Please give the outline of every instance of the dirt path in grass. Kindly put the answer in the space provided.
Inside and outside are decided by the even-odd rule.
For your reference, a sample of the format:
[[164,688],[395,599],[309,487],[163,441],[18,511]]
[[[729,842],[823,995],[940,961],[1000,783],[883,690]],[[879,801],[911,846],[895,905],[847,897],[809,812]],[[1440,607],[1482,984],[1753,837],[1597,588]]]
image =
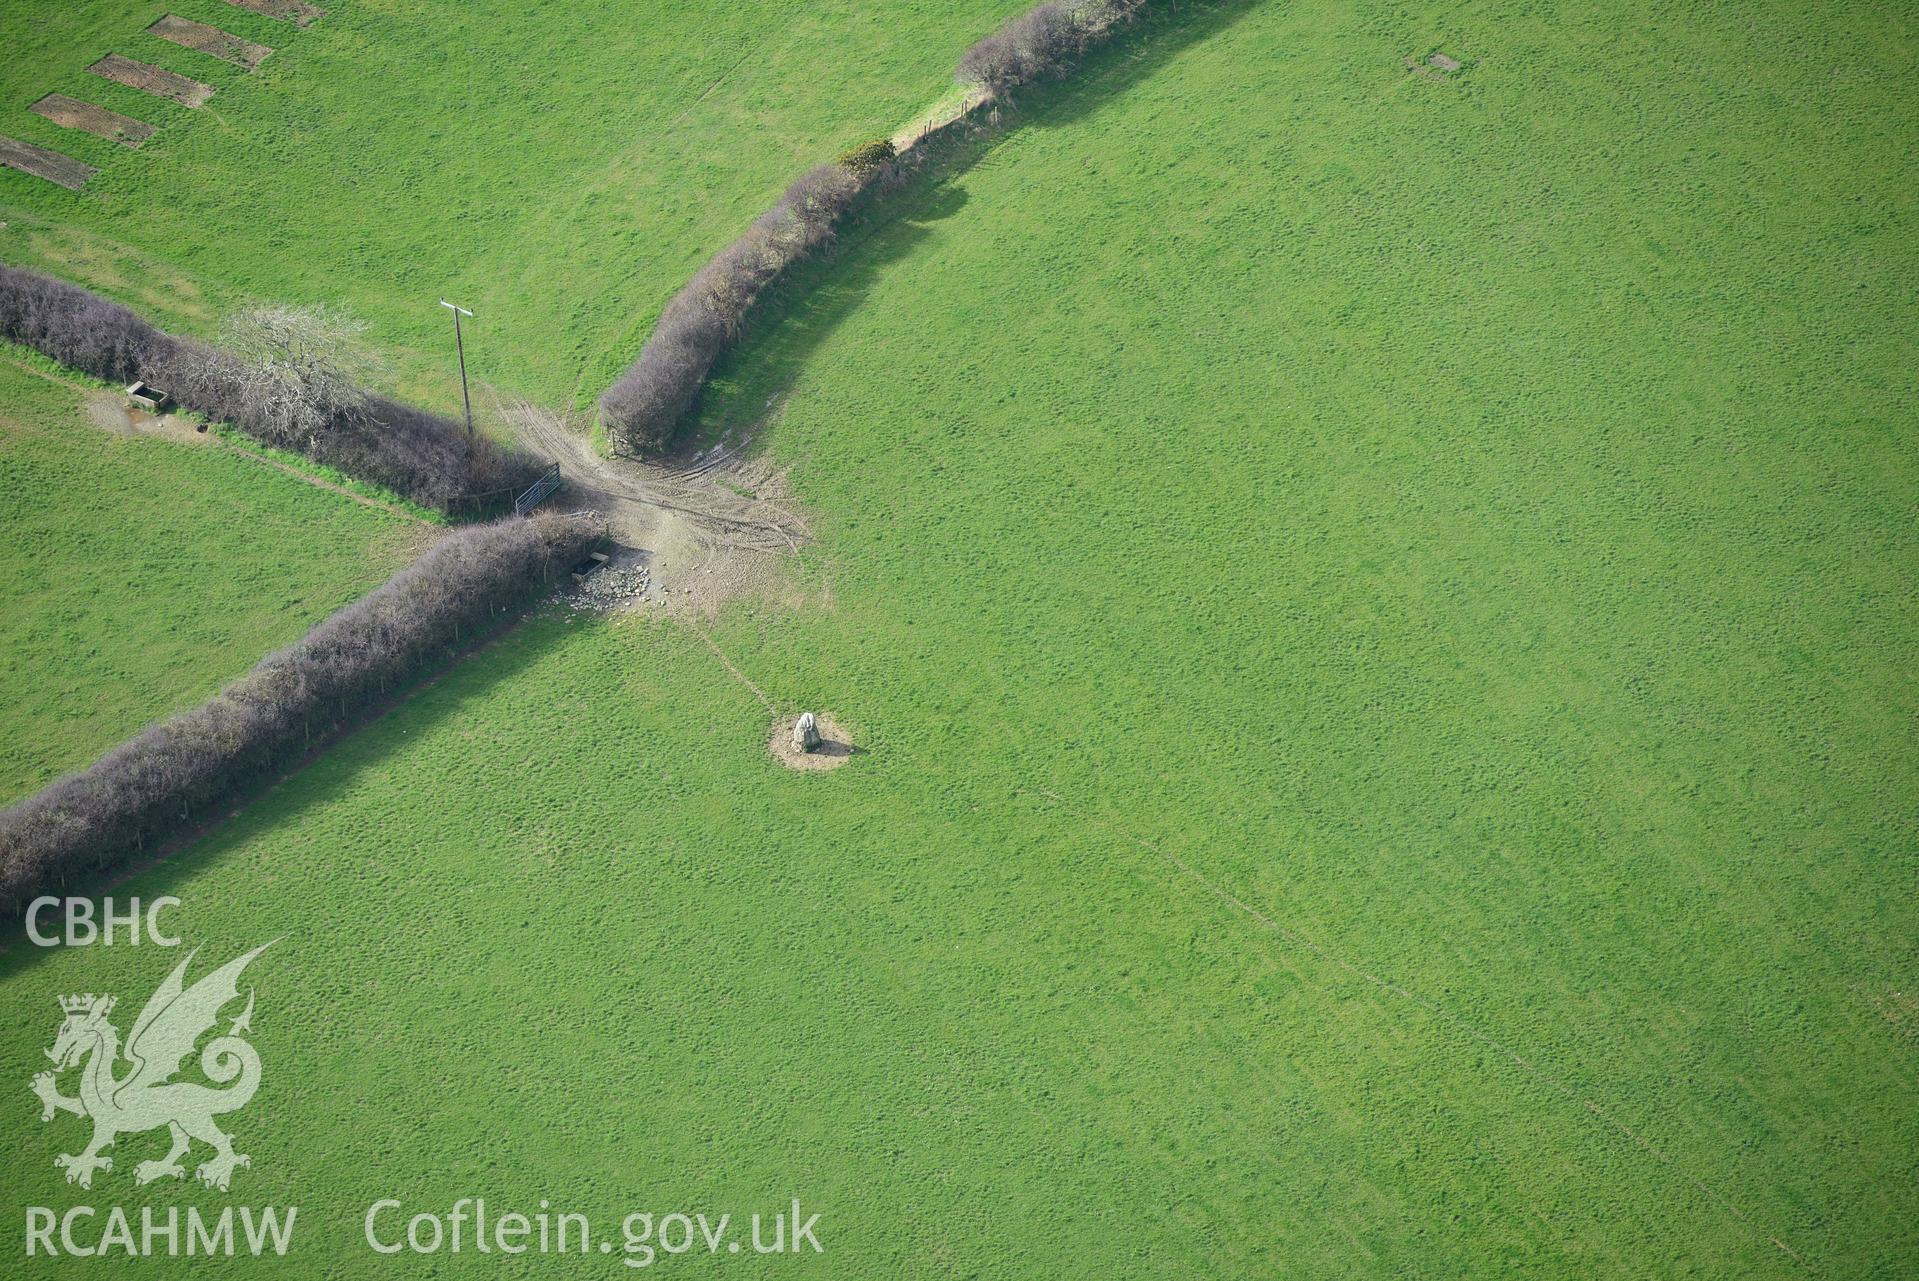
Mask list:
[[404,521],[430,529],[440,528],[436,523],[413,514],[397,506],[355,492],[348,488],[303,471],[297,467],[272,458],[233,441],[214,436],[215,443],[265,466],[273,468],[313,486],[338,494],[360,505],[381,511]]
[[728,601],[754,595],[791,598],[786,570],[813,533],[788,492],[784,475],[740,449],[701,457],[686,465],[656,464],[623,458],[603,458],[593,449],[584,419],[490,392],[499,415],[514,427],[525,446],[559,463],[566,486],[562,500],[603,513],[624,562],[646,565],[652,582],[643,599],[675,610],[709,614]]

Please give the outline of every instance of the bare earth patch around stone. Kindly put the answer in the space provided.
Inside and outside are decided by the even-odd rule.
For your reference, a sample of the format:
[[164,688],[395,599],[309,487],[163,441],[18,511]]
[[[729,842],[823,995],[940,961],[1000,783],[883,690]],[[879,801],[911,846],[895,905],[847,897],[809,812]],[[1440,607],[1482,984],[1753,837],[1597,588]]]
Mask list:
[[162,39],[204,53],[252,72],[273,50],[269,47],[246,40],[213,26],[169,14],[155,22],[147,29],[148,33]]
[[301,27],[306,27],[325,15],[326,11],[297,0],[227,0],[228,4],[270,17],[292,22]]
[[136,61],[117,54],[110,54],[87,69],[107,79],[196,109],[202,106],[215,92],[212,86],[152,65]]
[[55,151],[6,137],[0,137],[0,164],[47,180],[72,190],[80,190],[97,171],[94,167]]
[[862,750],[853,744],[851,733],[826,713],[814,713],[822,740],[820,746],[812,752],[802,752],[793,744],[793,730],[800,714],[794,713],[779,718],[773,723],[767,749],[782,765],[795,770],[831,770],[843,765]]
[[63,127],[78,129],[131,148],[137,148],[156,131],[156,126],[59,93],[49,93],[30,107],[33,112]]
[[1433,52],[1424,61],[1410,57],[1403,60],[1403,64],[1408,71],[1426,80],[1438,82],[1447,81],[1464,67],[1464,62],[1442,52]]
[[95,425],[114,435],[146,437],[169,440],[176,443],[202,445],[211,442],[211,436],[183,417],[173,414],[156,415],[129,405],[123,395],[107,391],[88,392],[85,402],[87,416]]

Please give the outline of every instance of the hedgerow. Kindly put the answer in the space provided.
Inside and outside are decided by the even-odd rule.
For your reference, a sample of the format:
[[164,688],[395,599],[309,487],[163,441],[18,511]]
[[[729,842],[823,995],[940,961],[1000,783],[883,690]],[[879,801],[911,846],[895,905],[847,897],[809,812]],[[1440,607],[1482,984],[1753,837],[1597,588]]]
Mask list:
[[143,380],[167,390],[183,407],[232,425],[267,444],[294,450],[349,475],[386,488],[414,502],[454,514],[481,514],[503,508],[512,495],[535,481],[545,464],[529,453],[483,437],[469,438],[460,423],[377,395],[333,396],[294,416],[261,395],[255,369],[233,353],[203,343],[166,334],[127,309],[79,287],[31,271],[0,265],[0,337],[33,349],[67,366],[116,384]]
[[[746,317],[765,289],[783,272],[829,238],[858,196],[924,159],[911,148],[901,157],[888,139],[848,150],[836,163],[819,166],[800,179],[744,235],[717,254],[666,306],[637,360],[599,399],[601,420],[615,446],[642,454],[665,447],[697,399],[716,362],[735,340]],[[1144,6],[1147,0],[1093,0],[1089,3],[1046,3],[1013,19],[967,51],[956,70],[959,80],[985,89],[975,109],[1045,74],[1056,74]]]
[[818,166],[792,184],[773,207],[754,221],[747,232],[711,259],[667,305],[637,360],[600,399],[601,418],[617,447],[636,452],[655,450],[666,444],[697,396],[716,359],[726,351],[758,296],[781,272],[831,236],[840,217],[868,184],[876,180],[882,166],[857,173],[839,163]]
[[1138,12],[1146,0],[1093,0],[1089,3],[1071,3],[1066,0],[1052,0],[1013,18],[968,49],[959,62],[955,76],[964,83],[977,84],[996,97],[1047,75],[1061,74],[1071,66],[1071,60]]
[[121,306],[81,288],[30,271],[0,264],[0,337],[35,350],[61,364],[111,382],[128,383],[174,359],[177,342]]
[[322,621],[297,643],[271,655],[206,703],[151,727],[76,774],[68,775],[0,813],[0,904],[18,906],[40,892],[148,851],[186,830],[304,755],[315,741],[348,724],[409,680],[481,636],[509,610],[555,579],[605,535],[598,517],[546,515],[464,527],[445,536],[424,557],[363,598]]

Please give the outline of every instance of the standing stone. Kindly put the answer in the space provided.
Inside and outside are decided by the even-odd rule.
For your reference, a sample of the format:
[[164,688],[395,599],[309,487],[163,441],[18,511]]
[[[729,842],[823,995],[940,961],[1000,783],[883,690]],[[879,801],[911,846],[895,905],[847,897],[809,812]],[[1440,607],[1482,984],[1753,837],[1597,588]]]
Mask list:
[[795,748],[804,753],[809,753],[818,749],[822,741],[814,714],[810,712],[804,712],[799,717],[793,730],[793,740]]

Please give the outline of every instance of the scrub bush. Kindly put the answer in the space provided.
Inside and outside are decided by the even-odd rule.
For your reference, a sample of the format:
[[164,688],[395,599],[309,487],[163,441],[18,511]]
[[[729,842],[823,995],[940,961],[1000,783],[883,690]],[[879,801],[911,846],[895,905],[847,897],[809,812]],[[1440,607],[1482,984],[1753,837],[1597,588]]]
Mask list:
[[854,173],[863,175],[879,169],[895,160],[897,153],[891,139],[879,139],[861,145],[842,154],[837,162],[840,166]]

